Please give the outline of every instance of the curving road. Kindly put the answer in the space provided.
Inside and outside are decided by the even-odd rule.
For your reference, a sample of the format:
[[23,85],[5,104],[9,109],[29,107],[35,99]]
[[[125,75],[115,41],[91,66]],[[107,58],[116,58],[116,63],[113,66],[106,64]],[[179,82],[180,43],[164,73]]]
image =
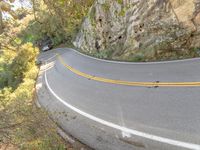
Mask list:
[[[82,115],[100,124],[114,128],[120,131],[124,137],[138,136],[157,142],[173,146],[179,149],[193,149],[200,150],[200,63],[200,59],[194,59],[179,61],[152,63],[122,63],[98,60],[88,57],[70,49],[59,49],[49,55],[49,57],[51,61],[52,67],[46,70],[44,82],[52,95],[65,106]],[[139,83],[153,83],[153,86],[148,85],[142,86],[135,86],[115,84],[106,81],[102,82],[98,80],[94,80],[91,76],[95,78],[106,79],[118,81],[134,82]],[[163,83],[174,84],[183,83],[183,86],[172,86],[159,87]],[[50,57],[55,55],[57,52],[60,56]],[[191,86],[187,86],[187,82],[193,85]],[[90,75],[88,79],[86,75]]]

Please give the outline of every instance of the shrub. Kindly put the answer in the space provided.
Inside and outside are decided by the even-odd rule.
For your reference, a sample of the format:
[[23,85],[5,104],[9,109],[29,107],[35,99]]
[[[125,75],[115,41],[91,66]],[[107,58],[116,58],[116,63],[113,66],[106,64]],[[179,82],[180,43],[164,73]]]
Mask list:
[[19,83],[22,82],[22,81],[26,74],[30,69],[35,66],[36,57],[38,54],[39,51],[36,47],[35,49],[31,43],[27,43],[27,44],[22,45],[19,49],[17,56],[14,59],[12,63],[9,67],[9,69],[11,74],[11,78],[9,79],[8,86],[12,86],[12,87],[16,88]]

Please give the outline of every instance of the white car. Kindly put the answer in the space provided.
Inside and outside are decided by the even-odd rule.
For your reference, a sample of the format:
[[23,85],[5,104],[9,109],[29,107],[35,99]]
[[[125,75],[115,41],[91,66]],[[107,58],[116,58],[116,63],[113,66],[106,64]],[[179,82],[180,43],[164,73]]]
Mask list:
[[47,51],[51,49],[48,45],[47,45],[43,47],[42,50],[43,51]]
[[40,49],[44,52],[49,50],[53,48],[53,42],[49,39],[47,40],[42,42],[41,44],[41,48]]

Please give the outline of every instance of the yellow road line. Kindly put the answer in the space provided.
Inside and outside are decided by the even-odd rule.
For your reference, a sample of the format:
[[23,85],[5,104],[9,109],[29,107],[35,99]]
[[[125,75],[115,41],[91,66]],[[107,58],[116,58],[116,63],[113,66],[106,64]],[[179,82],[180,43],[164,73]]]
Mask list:
[[62,65],[63,65],[69,70],[77,75],[91,80],[107,83],[122,85],[133,86],[151,87],[182,87],[200,87],[200,82],[158,82],[160,83],[154,82],[135,82],[119,80],[108,79],[106,78],[93,76],[89,74],[81,72],[82,71],[77,70],[74,68],[65,63],[61,56],[58,53],[58,58],[60,61]]

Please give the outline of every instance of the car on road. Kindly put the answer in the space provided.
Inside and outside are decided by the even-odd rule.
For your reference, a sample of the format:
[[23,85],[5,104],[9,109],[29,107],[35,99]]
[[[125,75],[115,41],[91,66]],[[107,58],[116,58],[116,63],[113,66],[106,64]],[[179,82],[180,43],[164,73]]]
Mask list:
[[52,38],[47,37],[42,40],[38,42],[38,47],[39,45],[40,50],[44,52],[52,49],[53,47],[53,43],[51,39]]

